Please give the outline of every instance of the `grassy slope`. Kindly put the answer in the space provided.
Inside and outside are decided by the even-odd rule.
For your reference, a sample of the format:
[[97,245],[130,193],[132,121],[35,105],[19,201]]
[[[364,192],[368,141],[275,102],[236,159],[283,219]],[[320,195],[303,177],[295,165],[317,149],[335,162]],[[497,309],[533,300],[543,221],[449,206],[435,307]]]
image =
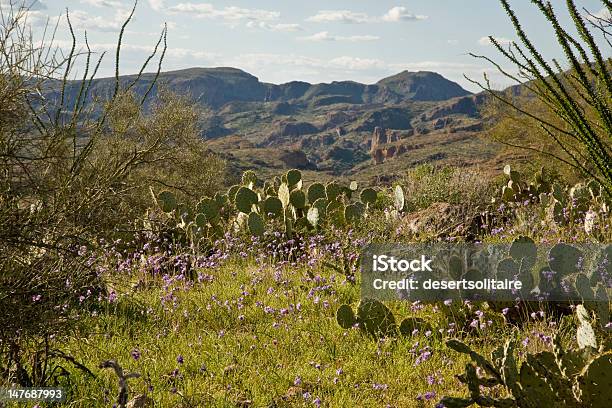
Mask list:
[[[427,337],[421,333],[412,337],[376,341],[366,338],[357,328],[346,331],[337,325],[334,314],[339,304],[346,302],[355,305],[359,298],[359,287],[323,271],[321,279],[310,279],[306,268],[257,267],[255,262],[229,263],[216,270],[202,271],[215,276],[212,282],[197,283],[187,290],[182,283],[174,284],[176,303],[169,302],[164,309],[159,299],[166,294],[160,282],[150,282],[149,288],[124,294],[103,313],[87,322],[96,334],[82,340],[66,344],[67,351],[91,367],[106,359],[117,359],[127,371],[141,372],[143,378],[130,381],[131,396],[144,392],[149,381],[154,388],[150,394],[159,407],[191,407],[280,406],[315,406],[318,397],[325,407],[407,407],[434,406],[442,395],[459,395],[467,391],[453,376],[463,370],[465,357],[446,348],[441,338]],[[72,369],[71,407],[93,407],[110,406],[117,394],[116,377],[111,371],[95,369],[97,379],[93,380]],[[509,335],[509,329],[498,316],[492,318],[496,323],[472,334],[469,341],[485,354],[496,344],[495,339]],[[390,304],[397,318],[424,315],[438,327],[448,329],[449,320],[430,306],[412,312],[408,303]],[[417,365],[416,360],[426,346],[431,347],[431,358]],[[416,397],[429,391],[435,391],[437,396],[429,401],[418,401]],[[129,354],[136,347],[142,356],[136,361]],[[174,380],[169,376],[177,368],[181,374]],[[541,347],[540,341],[534,340],[528,347]],[[528,324],[523,331],[528,335],[534,327]],[[436,381],[431,386],[427,380],[432,374]],[[179,355],[185,360],[181,365],[176,361]],[[296,378],[301,378],[301,384],[295,386]],[[305,391],[310,393],[310,398],[304,398]],[[275,311],[264,311],[269,306]],[[455,321],[460,326],[466,321]]]

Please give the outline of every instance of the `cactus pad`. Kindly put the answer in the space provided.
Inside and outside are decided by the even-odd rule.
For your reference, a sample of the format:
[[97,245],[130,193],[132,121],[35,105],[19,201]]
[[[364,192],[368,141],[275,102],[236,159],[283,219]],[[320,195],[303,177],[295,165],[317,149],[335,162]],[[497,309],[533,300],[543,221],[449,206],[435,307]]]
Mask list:
[[566,276],[577,271],[577,265],[583,253],[578,249],[564,243],[560,243],[551,248],[549,252],[548,262],[551,269]]
[[425,332],[431,329],[431,325],[424,320],[420,318],[405,318],[401,323],[399,327],[399,332],[404,336],[410,336],[416,330],[421,332]]
[[395,320],[391,311],[383,304],[379,301],[371,299],[365,299],[360,302],[357,311],[357,318],[363,329],[369,334],[375,337],[381,336],[385,337],[391,335],[396,329]]
[[205,215],[208,220],[212,220],[218,217],[220,209],[219,205],[216,200],[208,198],[204,198],[198,203],[196,207],[196,211]]
[[176,198],[172,192],[168,191],[164,191],[159,193],[157,197],[159,203],[162,210],[167,213],[171,212],[177,208],[177,203]]
[[301,190],[293,190],[290,194],[290,202],[295,208],[300,209],[304,208],[306,204],[306,197],[305,193]]
[[398,186],[395,187],[394,192],[394,201],[395,209],[400,212],[403,210],[405,203],[405,198],[404,193],[402,187],[398,185]]
[[267,216],[277,217],[282,216],[283,212],[283,205],[280,199],[276,197],[269,197],[263,202],[263,206],[264,214]]
[[606,353],[592,360],[583,370],[579,383],[582,402],[587,406],[594,407],[604,407],[609,406],[612,399],[612,353]]
[[236,194],[235,201],[236,208],[241,212],[247,214],[251,212],[252,206],[258,202],[258,195],[254,191],[249,188],[245,187],[240,187]]
[[370,204],[370,205],[375,203],[377,199],[377,191],[371,188],[367,188],[363,190],[362,190],[360,195],[360,199],[362,203],[366,204]]
[[290,202],[290,191],[288,185],[285,183],[281,183],[281,184],[278,190],[278,197],[280,200],[282,204],[283,208],[287,208]]
[[205,215],[201,213],[198,213],[196,216],[194,221],[197,227],[204,228],[207,224],[207,220]]
[[318,226],[319,222],[319,211],[317,207],[314,206],[310,208],[309,209],[307,213],[307,219],[308,221],[312,226],[316,228]]
[[243,173],[241,181],[242,185],[252,189],[257,181],[257,177],[254,171],[250,170],[248,170]]
[[296,169],[290,169],[286,174],[286,178],[287,182],[290,187],[296,186],[301,180],[302,176],[300,171]]
[[345,207],[344,212],[344,217],[347,222],[353,224],[357,222],[362,216],[364,210],[361,203],[357,204],[356,202],[355,204],[351,204]]
[[317,200],[321,198],[325,198],[326,196],[325,187],[323,184],[319,183],[314,183],[309,186],[307,193],[308,202],[312,204],[313,203]]
[[349,305],[343,304],[338,309],[336,313],[336,318],[338,323],[342,328],[346,329],[350,329],[357,321],[353,309]]
[[341,192],[341,188],[338,184],[334,182],[331,182],[327,184],[325,188],[326,194],[328,201],[333,201],[337,199],[340,196]]
[[259,236],[263,235],[264,231],[264,224],[263,220],[260,215],[252,211],[249,215],[247,223],[248,227],[250,233],[255,236]]
[[234,201],[236,196],[237,191],[241,188],[240,187],[239,185],[232,185],[228,190],[227,197],[228,195],[229,200]]

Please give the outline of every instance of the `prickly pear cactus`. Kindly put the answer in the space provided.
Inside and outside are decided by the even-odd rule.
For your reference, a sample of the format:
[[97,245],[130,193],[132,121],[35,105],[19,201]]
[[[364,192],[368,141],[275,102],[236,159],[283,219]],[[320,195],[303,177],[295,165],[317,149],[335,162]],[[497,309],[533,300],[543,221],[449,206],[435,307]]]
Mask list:
[[267,197],[263,203],[263,211],[266,216],[270,216],[276,218],[283,216],[283,205],[280,199],[276,197]]
[[238,185],[232,185],[228,190],[227,195],[230,201],[234,202],[237,193],[240,188],[240,186]]
[[328,204],[329,204],[326,198],[319,198],[312,204],[312,208],[316,208],[318,210],[318,214],[320,219],[324,217],[325,215]]
[[285,183],[283,183],[279,186],[278,191],[278,197],[280,200],[284,209],[286,209],[288,206],[290,202],[290,191],[288,185]]
[[301,180],[302,176],[300,171],[296,169],[292,169],[287,172],[286,177],[289,187],[293,187],[297,185]]
[[238,210],[243,213],[248,214],[251,212],[252,206],[258,202],[258,196],[254,191],[249,188],[245,187],[240,187],[236,193],[235,200],[235,205]]
[[590,348],[597,349],[597,342],[596,338],[595,333],[590,323],[589,313],[583,305],[578,305],[576,308],[576,313],[579,323],[577,330],[577,342],[580,349]]
[[257,177],[254,171],[250,170],[248,170],[243,173],[241,181],[243,186],[245,186],[249,188],[249,189],[253,189],[257,181]]
[[319,183],[314,183],[309,186],[307,193],[308,202],[313,203],[319,199],[327,197],[326,196],[325,187],[323,184]]
[[338,184],[334,182],[331,182],[326,185],[325,189],[326,193],[326,197],[328,201],[333,201],[337,199],[340,196],[341,192],[341,188]]
[[[589,332],[585,339],[578,341],[582,349],[577,350],[563,350],[558,333],[553,339],[553,353],[546,351],[535,354],[527,354],[525,360],[518,371],[514,356],[513,341],[507,341],[504,347],[493,350],[490,362],[474,351],[467,345],[457,340],[446,341],[448,346],[458,352],[470,355],[473,361],[493,377],[489,378],[476,376],[474,369],[469,363],[466,367],[466,373],[457,377],[468,386],[471,396],[469,400],[445,396],[440,403],[445,406],[467,406],[468,402],[479,404],[483,406],[533,408],[538,407],[565,407],[569,408],[590,407],[607,407],[612,399],[612,353],[608,352],[593,356],[597,346],[586,309],[580,304],[576,312],[580,326],[585,326],[578,334]],[[480,395],[480,386],[504,385],[513,397],[500,400]]]
[[205,215],[201,213],[198,213],[196,216],[194,221],[197,227],[202,228],[206,227],[207,223],[207,220]]
[[405,198],[404,193],[402,187],[398,185],[398,186],[395,187],[394,192],[394,201],[395,209],[399,212],[400,212],[404,209],[405,203]]
[[562,243],[560,243],[551,248],[549,252],[548,262],[550,267],[553,271],[558,272],[565,276],[569,275],[576,272],[579,261],[583,255],[581,251],[573,246]]
[[399,332],[404,336],[410,336],[416,331],[423,333],[432,330],[431,325],[421,318],[413,317],[409,317],[411,318],[406,318],[401,321],[399,328]]
[[344,304],[339,307],[337,311],[336,316],[337,321],[340,326],[345,329],[350,329],[357,321],[354,313],[352,309],[349,305]]
[[177,208],[177,203],[176,198],[172,192],[168,191],[164,191],[158,194],[157,199],[159,203],[162,210],[166,213],[170,213]]
[[363,214],[364,209],[361,203],[351,204],[346,206],[344,210],[344,217],[347,223],[354,224],[358,222],[361,218]]
[[606,353],[592,360],[582,371],[578,381],[581,400],[584,406],[595,407],[609,407],[612,400],[612,353]]
[[360,302],[357,311],[357,318],[361,326],[369,334],[374,337],[391,335],[396,329],[395,320],[391,311],[383,304],[380,301],[371,299],[365,299]]
[[337,310],[336,317],[339,325],[343,328],[348,329],[358,323],[361,330],[365,333],[375,338],[382,337],[391,336],[397,333],[397,328],[393,314],[387,307],[378,300],[370,299],[364,299],[359,303],[356,315],[348,305],[343,305]]
[[307,219],[308,221],[312,226],[316,228],[319,224],[319,212],[318,208],[313,206],[313,207],[309,208],[308,212],[307,213]]
[[249,215],[247,223],[248,227],[250,233],[255,236],[259,236],[263,235],[265,229],[263,220],[260,215],[252,211]]
[[196,211],[205,215],[208,220],[215,220],[219,215],[220,207],[217,201],[209,198],[204,198],[198,203],[196,207]]
[[371,188],[367,188],[362,190],[360,195],[360,199],[362,203],[367,205],[371,205],[375,203],[377,199],[377,191]]
[[306,205],[306,197],[305,193],[301,190],[295,190],[290,192],[290,202],[295,208],[300,209],[304,208]]

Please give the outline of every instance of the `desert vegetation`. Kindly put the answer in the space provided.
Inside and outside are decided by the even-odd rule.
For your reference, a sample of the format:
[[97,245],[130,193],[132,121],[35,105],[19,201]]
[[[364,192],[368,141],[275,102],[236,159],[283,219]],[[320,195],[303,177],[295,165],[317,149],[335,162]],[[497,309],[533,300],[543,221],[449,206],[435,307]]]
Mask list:
[[[126,81],[117,70],[109,95],[94,94],[90,88],[100,62],[92,52],[78,53],[76,35],[69,55],[33,41],[23,8],[12,7],[0,25],[0,387],[60,387],[67,393],[62,407],[280,407],[309,406],[465,407],[473,405],[503,407],[607,407],[612,376],[610,301],[611,251],[610,180],[611,114],[610,61],[595,38],[610,39],[609,20],[583,19],[572,1],[567,2],[585,47],[560,27],[548,3],[533,0],[553,25],[571,64],[570,71],[552,70],[528,39],[507,2],[502,1],[531,57],[515,45],[509,50],[495,44],[524,74],[520,81],[530,94],[515,96],[488,89],[491,132],[507,143],[546,154],[535,166],[520,161],[507,163],[495,173],[481,168],[419,164],[386,183],[374,185],[367,180],[317,178],[316,172],[288,168],[271,175],[251,170],[239,172],[200,135],[198,123],[212,114],[150,80],[143,95],[135,92],[148,66],[156,61],[154,79],[160,76],[165,50],[166,28],[139,74]],[[551,278],[557,272],[577,275],[568,288],[583,302],[492,302],[468,300],[382,302],[360,297],[360,254],[369,243],[519,244],[545,253],[546,267],[534,272],[531,257],[512,254],[503,260],[511,276],[522,276],[532,289],[558,289],[566,284]],[[579,244],[605,248],[593,275],[583,269]],[[119,68],[122,38],[131,15],[120,30],[115,61]],[[84,67],[80,81],[68,81],[77,62]],[[527,132],[503,138],[523,121]],[[53,406],[47,401],[22,406]]]

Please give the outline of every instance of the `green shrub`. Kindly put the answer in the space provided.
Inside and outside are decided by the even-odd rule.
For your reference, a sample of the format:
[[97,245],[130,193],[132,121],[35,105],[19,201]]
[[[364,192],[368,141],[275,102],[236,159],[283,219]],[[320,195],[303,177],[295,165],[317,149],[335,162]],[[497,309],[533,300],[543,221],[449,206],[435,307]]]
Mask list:
[[405,211],[410,212],[426,208],[435,203],[445,202],[451,204],[469,205],[475,207],[486,205],[494,190],[494,186],[487,177],[477,171],[450,167],[436,167],[430,164],[424,164],[410,170],[400,182],[405,192]]

